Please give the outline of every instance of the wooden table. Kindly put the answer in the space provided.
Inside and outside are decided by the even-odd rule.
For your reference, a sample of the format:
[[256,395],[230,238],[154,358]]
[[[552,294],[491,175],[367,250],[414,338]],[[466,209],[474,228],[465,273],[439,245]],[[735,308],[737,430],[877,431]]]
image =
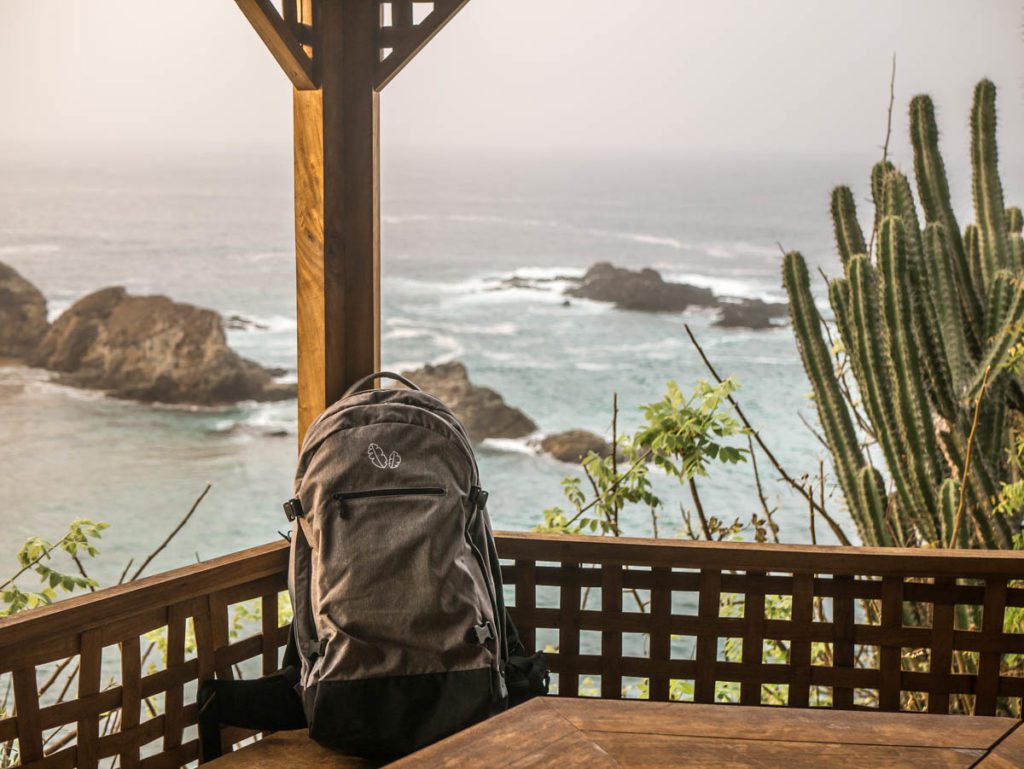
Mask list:
[[[1024,769],[1024,730],[1017,719],[847,711],[558,698],[537,699],[453,736],[391,765],[397,769],[422,769],[437,767],[468,769],[556,767],[560,769],[637,769],[653,767],[792,769],[969,769]],[[303,733],[278,734],[216,762],[217,769],[232,766],[262,769],[311,766],[362,769],[367,763],[335,754],[310,742]]]

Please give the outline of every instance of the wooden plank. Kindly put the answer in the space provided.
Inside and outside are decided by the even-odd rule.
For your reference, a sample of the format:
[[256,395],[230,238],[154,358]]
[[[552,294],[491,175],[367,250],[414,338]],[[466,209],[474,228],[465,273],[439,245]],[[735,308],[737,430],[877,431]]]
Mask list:
[[379,368],[380,251],[379,230],[379,100],[372,83],[377,63],[376,34],[379,12],[377,4],[355,0],[322,3],[318,23],[321,90],[318,94],[295,93],[295,174],[296,258],[299,356],[298,365],[299,441],[312,420],[328,405],[337,400],[351,383]]
[[1014,719],[990,717],[955,717],[913,713],[885,713],[866,711],[842,711],[820,708],[780,708],[647,702],[632,700],[617,701],[551,698],[547,702],[575,727],[587,733],[608,732],[631,732],[680,736],[706,737],[727,740],[749,740],[782,738],[795,742],[839,742],[864,745],[986,750],[1018,723]]
[[235,0],[239,8],[297,90],[314,90],[318,87],[313,63],[294,34],[293,28],[277,11],[269,0]]
[[898,577],[891,576],[883,578],[883,590],[879,664],[880,673],[879,706],[881,710],[899,710],[901,691],[901,657],[903,644],[899,639],[899,632],[902,627],[903,597],[903,581]]
[[[649,657],[653,663],[669,661],[671,654],[671,625],[672,595],[669,583],[672,573],[670,569],[660,568],[652,570],[654,584],[651,590],[649,648]],[[670,677],[653,671],[649,678],[649,699],[657,701],[668,701],[670,693]]]
[[696,637],[696,650],[695,657],[697,672],[694,684],[694,702],[713,703],[715,693],[718,635],[708,629],[713,621],[717,620],[720,609],[720,586],[721,572],[711,569],[703,569],[701,573],[698,612],[700,624]]
[[[720,769],[724,764],[731,769],[762,769],[766,767],[788,767],[792,769],[863,769],[867,767],[898,767],[902,769],[969,769],[982,755],[982,751],[950,750],[897,746],[853,745],[836,742],[795,742],[787,740],[757,740],[743,741],[696,737],[677,737],[663,735],[602,733],[593,735],[594,742],[623,767],[667,767],[684,755],[686,769]],[[552,754],[552,762],[558,757]]]
[[989,755],[978,765],[978,769],[1024,769],[1024,729],[1019,722],[1001,741],[996,744]]
[[1002,578],[991,578],[986,581],[984,597],[981,634],[990,645],[991,651],[980,652],[977,679],[977,685],[974,711],[976,715],[994,715],[996,711],[1002,655],[1000,651],[1004,647],[1003,636],[1006,593],[1006,580]]
[[[832,650],[833,668],[840,671],[851,671],[855,669],[854,626],[856,621],[854,599],[848,595],[833,598],[833,625],[835,629],[835,637]],[[833,685],[832,695],[834,707],[841,709],[852,709],[854,702],[854,687]],[[848,576],[837,576],[832,579],[845,594],[852,591],[854,579]]]
[[79,632],[111,624],[119,620],[223,589],[287,571],[288,543],[278,541],[205,562],[162,573],[130,583],[111,587],[63,600],[54,604],[0,619],[0,670],[6,666],[9,654],[15,659],[21,650],[30,650],[38,644],[53,645],[53,660],[73,653],[74,638]]
[[[83,699],[100,691],[102,663],[101,629],[96,628],[82,633],[80,639],[80,666],[78,678],[78,698]],[[99,732],[99,711],[82,715],[77,722],[77,766],[81,769],[96,769],[100,758],[98,746]]]
[[296,91],[293,96],[294,170],[294,196],[296,257],[298,420],[298,441],[301,446],[307,428],[327,405],[325,364],[325,346],[323,188],[323,148],[322,93]]
[[[601,697],[613,699],[621,698],[623,689],[621,677],[622,635],[619,631],[608,630],[602,631],[601,650]],[[601,612],[606,615],[618,615],[622,613],[622,597],[623,569],[619,564],[604,565],[601,571]]]
[[[949,679],[952,672],[952,658],[954,635],[955,611],[955,599],[937,597],[932,603],[932,639],[929,663],[929,669],[932,676],[945,680]],[[949,712],[950,693],[931,689],[928,695],[928,713],[945,714]],[[945,590],[955,585],[955,579],[945,578],[935,582],[936,589]]]
[[[514,590],[515,606],[513,614],[532,611],[536,604],[536,564],[531,560],[516,560],[514,565],[515,573],[515,586]],[[521,641],[529,654],[536,652],[535,625],[531,624],[520,628],[517,623]]]
[[[178,603],[168,608],[168,615],[165,668],[169,671],[176,670],[184,665],[185,655],[186,627],[188,609],[186,604]],[[184,691],[182,683],[170,687],[166,690],[164,711],[166,715],[163,751],[170,751],[179,747],[182,742],[184,727],[182,716],[182,710],[184,703]]]
[[493,719],[485,721],[390,765],[393,769],[440,768],[463,769],[470,767],[485,767],[500,766],[503,759],[507,764],[545,750],[562,739],[578,733],[576,729],[551,708],[551,703],[559,698],[536,698]]
[[412,27],[414,17],[412,0],[391,0],[391,27]]
[[268,675],[278,670],[278,645],[277,641],[278,631],[278,597],[276,593],[272,595],[264,596],[261,600],[261,645],[262,649],[261,666],[263,675]]
[[578,696],[580,667],[578,661],[580,650],[580,625],[579,620],[581,600],[580,586],[577,576],[580,564],[566,562],[562,567],[562,575],[559,605],[559,642],[558,646],[560,666],[558,672],[558,691],[561,696]]
[[228,647],[230,641],[229,636],[229,628],[228,605],[216,594],[210,594],[208,598],[210,629],[216,677],[222,680],[233,680],[234,672],[229,661],[225,660],[221,661],[218,657],[224,657],[219,653]]
[[307,731],[301,730],[278,732],[268,735],[253,745],[246,746],[202,765],[211,769],[304,769],[308,767],[330,767],[334,769],[369,769],[374,765],[362,759],[343,756],[335,751],[319,745],[309,738]]
[[[120,732],[129,733],[139,726],[141,713],[141,660],[140,639],[137,637],[132,640],[127,640],[120,643],[121,663],[121,705]],[[142,741],[127,740],[120,753],[120,769],[137,769],[140,759],[140,747]]]
[[458,12],[469,0],[435,0],[433,11],[407,34],[402,41],[395,44],[392,52],[385,60],[380,62],[375,73],[375,89],[381,91]]
[[806,707],[809,703],[810,670],[811,664],[811,642],[802,634],[804,629],[809,627],[813,618],[813,574],[800,574],[794,576],[794,586],[792,594],[791,617],[792,629],[789,656],[789,663],[793,671],[793,677],[788,689],[788,705],[794,707]]
[[12,674],[20,755],[21,763],[28,763],[41,759],[43,755],[42,730],[39,713],[38,687],[35,667],[15,669]]
[[729,569],[735,571],[751,571],[916,577],[950,576],[965,577],[1005,576],[1009,579],[1024,579],[1024,561],[1017,552],[996,550],[960,550],[763,544],[746,542],[711,542],[667,539],[617,538],[559,535],[540,535],[528,532],[498,532],[499,554],[504,558],[528,558],[537,561],[637,564],[653,566]]

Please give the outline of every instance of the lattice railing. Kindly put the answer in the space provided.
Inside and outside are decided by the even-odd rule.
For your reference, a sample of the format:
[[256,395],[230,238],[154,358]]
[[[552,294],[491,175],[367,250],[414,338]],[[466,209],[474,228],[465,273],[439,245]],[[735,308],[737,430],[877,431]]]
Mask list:
[[[1024,654],[1024,636],[1011,613],[1024,605],[1024,558],[1014,553],[914,551],[565,537],[506,533],[498,535],[508,602],[527,646],[549,646],[559,695],[642,696],[710,702],[727,695],[749,705],[763,702],[766,692],[784,691],[783,705],[802,706],[821,702],[849,709],[865,698],[883,710],[922,706],[931,711],[1019,712],[1024,679],[1013,655]],[[0,698],[10,685],[17,712],[0,717],[0,749],[19,749],[25,767],[176,767],[197,760],[195,686],[209,677],[254,676],[277,669],[287,633],[277,606],[286,582],[287,546],[279,542],[0,620]],[[765,658],[764,647],[781,643],[786,659]],[[251,735],[229,730],[225,742],[235,743]],[[828,690],[826,699],[811,697],[816,688]]]
[[504,535],[499,546],[508,601],[527,646],[548,646],[559,695],[646,696],[656,700],[685,699],[708,703],[725,699],[747,704],[828,705],[845,709],[867,703],[885,710],[926,709],[931,712],[1020,713],[1024,671],[1014,655],[1024,654],[1024,630],[1011,613],[1024,605],[1024,557],[1013,553],[810,547],[588,538],[540,538],[528,535]]
[[[278,594],[286,588],[287,548],[277,543],[72,599],[0,621],[0,697],[8,684],[13,689],[15,714],[0,718],[0,750],[18,754],[25,767],[146,767],[178,767],[198,759],[195,694],[198,682],[212,677],[231,678],[245,666],[253,677],[279,668],[279,648],[286,643],[288,628],[279,626]],[[232,638],[231,607],[254,601],[260,603],[259,621],[245,623]],[[238,730],[227,730],[224,739],[232,744],[252,735]]]

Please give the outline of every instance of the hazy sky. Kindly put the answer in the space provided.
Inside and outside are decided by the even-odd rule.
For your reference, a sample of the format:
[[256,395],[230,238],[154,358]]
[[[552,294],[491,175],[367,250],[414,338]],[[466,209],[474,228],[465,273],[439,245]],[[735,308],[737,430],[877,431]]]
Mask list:
[[[985,75],[1000,87],[1001,144],[1005,159],[1020,162],[1024,144],[1008,138],[1024,136],[1024,0],[874,0],[870,2],[807,0],[632,0],[473,0],[382,94],[384,149],[466,145],[571,148],[623,147],[648,149],[855,152],[878,146],[883,139],[891,54],[897,52],[897,143],[903,142],[905,105],[913,94],[928,90],[936,99],[947,146],[965,148],[971,86]],[[0,0],[0,146],[9,150],[32,143],[111,142],[288,144],[291,130],[290,85],[231,0]]]

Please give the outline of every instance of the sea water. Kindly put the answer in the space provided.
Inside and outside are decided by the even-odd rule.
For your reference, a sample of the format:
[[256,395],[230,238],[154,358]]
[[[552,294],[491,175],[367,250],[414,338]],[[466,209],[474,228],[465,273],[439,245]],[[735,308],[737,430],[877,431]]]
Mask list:
[[[492,387],[535,420],[543,434],[580,427],[608,435],[613,394],[618,394],[620,430],[636,428],[640,405],[660,398],[669,379],[688,392],[707,372],[683,330],[688,322],[721,374],[738,378],[738,399],[754,425],[793,477],[815,476],[827,454],[800,417],[817,422],[791,329],[760,331],[714,328],[714,313],[650,314],[574,299],[565,307],[562,281],[600,260],[635,269],[651,266],[668,278],[708,286],[720,294],[781,300],[781,249],[800,249],[808,259],[818,296],[825,294],[817,269],[836,274],[827,193],[835,183],[850,182],[863,202],[872,157],[751,157],[436,151],[385,154],[382,176],[382,358],[387,368],[403,370],[429,362],[463,361],[475,383]],[[228,332],[231,346],[257,362],[294,371],[296,357],[291,164],[287,148],[243,152],[205,149],[152,151],[122,148],[5,156],[0,182],[0,258],[36,284],[48,298],[51,318],[91,290],[118,284],[137,294],[157,293],[256,321],[260,327]],[[168,568],[273,540],[287,527],[280,503],[290,497],[296,452],[295,401],[197,409],[141,405],[54,385],[44,371],[0,367],[0,564],[13,565],[13,552],[28,534],[57,538],[70,520],[81,515],[111,523],[93,571],[104,581],[114,580],[130,557],[140,558],[164,538],[209,480],[214,485],[193,519],[151,568]],[[529,529],[552,505],[564,505],[559,481],[575,469],[531,450],[526,441],[486,441],[476,450],[496,529]],[[747,463],[734,467],[713,466],[699,484],[708,513],[727,520],[761,511]],[[762,455],[760,471],[785,541],[810,539],[807,504],[785,487]],[[662,536],[675,536],[692,501],[676,481],[656,476]],[[626,513],[625,533],[649,534],[649,510]],[[535,289],[501,287],[513,276],[551,279]],[[848,526],[840,495],[828,478],[829,509]],[[968,176],[961,175],[953,189],[968,195]],[[819,540],[835,541],[819,521]]]

